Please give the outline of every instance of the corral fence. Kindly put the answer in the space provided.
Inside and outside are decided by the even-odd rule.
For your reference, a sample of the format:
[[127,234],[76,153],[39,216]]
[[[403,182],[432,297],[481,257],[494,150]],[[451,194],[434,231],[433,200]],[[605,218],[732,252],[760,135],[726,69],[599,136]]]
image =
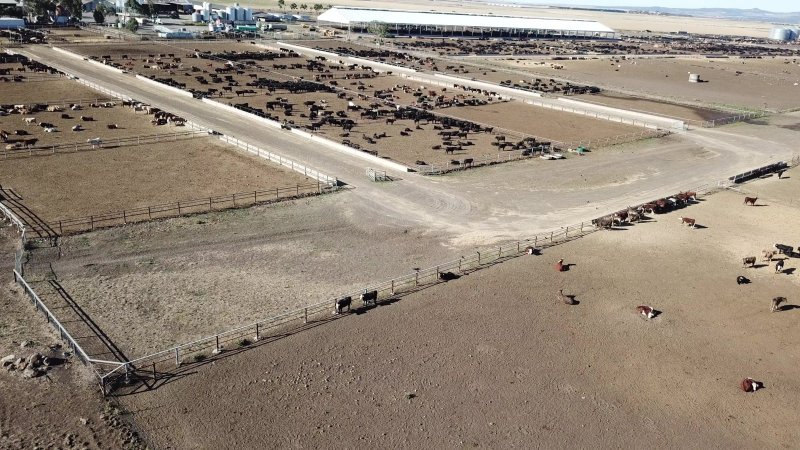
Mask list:
[[3,218],[8,221],[14,226],[16,227],[18,232],[19,232],[22,245],[24,246],[27,241],[26,233],[27,229],[26,225],[14,212],[0,201],[0,210],[3,214]]
[[102,148],[114,148],[130,146],[137,146],[167,142],[172,142],[185,139],[189,139],[201,137],[208,137],[207,131],[193,130],[183,132],[113,138],[109,139],[105,138],[92,142],[92,141],[35,146],[12,149],[3,148],[2,153],[2,158],[26,157],[30,156],[60,153],[66,153],[97,149]]
[[[134,382],[158,381],[167,372],[188,364],[198,363],[225,351],[247,346],[260,340],[268,340],[279,328],[293,324],[306,324],[313,320],[331,316],[335,299],[331,298],[322,302],[262,320],[224,332],[173,347],[169,349],[119,364],[116,368],[100,376],[100,383],[104,393],[112,392]],[[478,251],[467,256],[374,285],[369,285],[358,291],[337,297],[341,298],[349,296],[357,300],[362,293],[375,292],[377,302],[388,301],[442,282],[441,274],[449,272],[453,274],[467,274],[509,259],[526,254],[529,246],[540,250],[596,231],[595,227],[589,224],[578,224],[534,236],[528,239]]]
[[330,186],[338,186],[339,182],[337,178],[323,173],[317,170],[292,160],[252,145],[233,136],[218,135],[219,139],[224,142],[242,149],[250,153],[273,162],[309,177],[317,180]]
[[660,129],[656,130],[650,129],[644,129],[637,132],[629,133],[606,137],[587,139],[575,140],[564,143],[565,148],[577,148],[579,145],[587,148],[599,148],[617,145],[646,139],[663,137],[671,134],[671,131]]
[[64,219],[48,224],[53,230],[57,230],[60,236],[90,231],[101,228],[119,226],[131,223],[176,217],[244,207],[274,202],[283,199],[297,198],[324,193],[330,189],[328,185],[319,182],[260,190],[162,204],[70,219]]
[[743,121],[760,118],[768,116],[767,111],[757,111],[753,112],[744,112],[740,114],[722,118],[699,122],[701,127],[706,128],[711,128]]
[[498,164],[512,161],[532,158],[543,153],[542,149],[524,149],[520,150],[513,150],[480,156],[462,159],[454,159],[448,164],[438,164],[416,165],[415,170],[424,175],[442,175],[447,173],[479,167]]

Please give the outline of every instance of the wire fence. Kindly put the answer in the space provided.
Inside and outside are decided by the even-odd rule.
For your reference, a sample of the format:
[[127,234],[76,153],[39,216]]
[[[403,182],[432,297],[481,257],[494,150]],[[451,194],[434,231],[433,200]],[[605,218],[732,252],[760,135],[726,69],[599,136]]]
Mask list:
[[131,223],[169,218],[188,215],[245,207],[288,199],[320,194],[329,190],[329,186],[318,182],[263,190],[259,190],[212,197],[175,202],[81,217],[60,220],[48,224],[51,229],[57,230],[60,236],[95,230],[101,228],[119,226]]
[[130,146],[137,146],[182,140],[203,137],[208,137],[207,131],[194,130],[182,132],[114,138],[110,139],[104,138],[91,139],[84,142],[67,143],[17,148],[11,148],[5,147],[2,151],[2,158],[28,157],[36,155],[42,155],[60,153],[67,153],[106,148],[116,148]]
[[718,126],[759,118],[766,117],[768,113],[764,111],[758,111],[754,112],[747,112],[727,117],[721,118],[705,121],[700,122],[700,126],[704,128],[712,128]]
[[26,243],[26,237],[27,227],[25,223],[9,208],[0,201],[0,210],[3,214],[5,219],[11,222],[17,229],[20,234],[21,241],[23,245]]

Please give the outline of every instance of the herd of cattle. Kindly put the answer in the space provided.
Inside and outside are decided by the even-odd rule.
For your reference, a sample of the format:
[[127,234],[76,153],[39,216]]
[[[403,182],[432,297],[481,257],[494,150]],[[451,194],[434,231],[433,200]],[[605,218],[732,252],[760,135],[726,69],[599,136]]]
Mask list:
[[[612,214],[592,220],[592,224],[599,228],[609,229],[616,225],[620,225],[624,223],[629,223],[638,222],[646,217],[645,214],[664,214],[682,208],[696,200],[697,194],[692,191],[686,191],[669,197],[663,198],[634,207],[630,207]],[[686,218],[681,218],[682,222],[694,226],[694,219]]]
[[0,67],[0,82],[20,82],[25,81],[26,77],[19,74],[29,72],[40,74],[57,75],[63,76],[64,74],[56,69],[29,59],[22,55],[14,54],[0,53],[0,64],[19,64],[19,67]]

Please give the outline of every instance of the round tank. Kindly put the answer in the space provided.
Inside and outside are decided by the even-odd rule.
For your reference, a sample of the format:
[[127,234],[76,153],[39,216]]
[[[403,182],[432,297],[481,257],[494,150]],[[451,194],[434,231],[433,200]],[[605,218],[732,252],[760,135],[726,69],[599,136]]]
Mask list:
[[792,30],[785,28],[773,28],[770,34],[770,39],[782,41],[787,41],[791,40],[792,36]]
[[203,15],[198,12],[196,12],[192,14],[191,17],[192,22],[202,22],[203,20]]

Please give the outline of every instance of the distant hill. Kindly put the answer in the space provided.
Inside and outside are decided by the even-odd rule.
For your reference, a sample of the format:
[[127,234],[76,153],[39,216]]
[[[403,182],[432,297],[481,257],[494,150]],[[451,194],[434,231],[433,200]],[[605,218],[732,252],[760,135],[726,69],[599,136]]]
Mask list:
[[643,12],[652,14],[656,14],[710,18],[718,18],[731,20],[752,21],[764,22],[782,24],[796,24],[800,23],[800,12],[774,12],[763,10],[757,8],[749,9],[719,8],[683,8],[649,7],[609,6],[607,7],[584,7],[580,8],[562,7],[566,9],[585,9],[600,10],[610,12]]
[[733,20],[755,21],[775,23],[796,23],[800,22],[800,12],[784,12],[782,13],[763,10],[757,8],[749,9],[717,8],[699,8],[695,9],[675,8],[653,7],[626,7],[627,10],[638,10],[673,15],[681,15],[697,17],[718,18]]

